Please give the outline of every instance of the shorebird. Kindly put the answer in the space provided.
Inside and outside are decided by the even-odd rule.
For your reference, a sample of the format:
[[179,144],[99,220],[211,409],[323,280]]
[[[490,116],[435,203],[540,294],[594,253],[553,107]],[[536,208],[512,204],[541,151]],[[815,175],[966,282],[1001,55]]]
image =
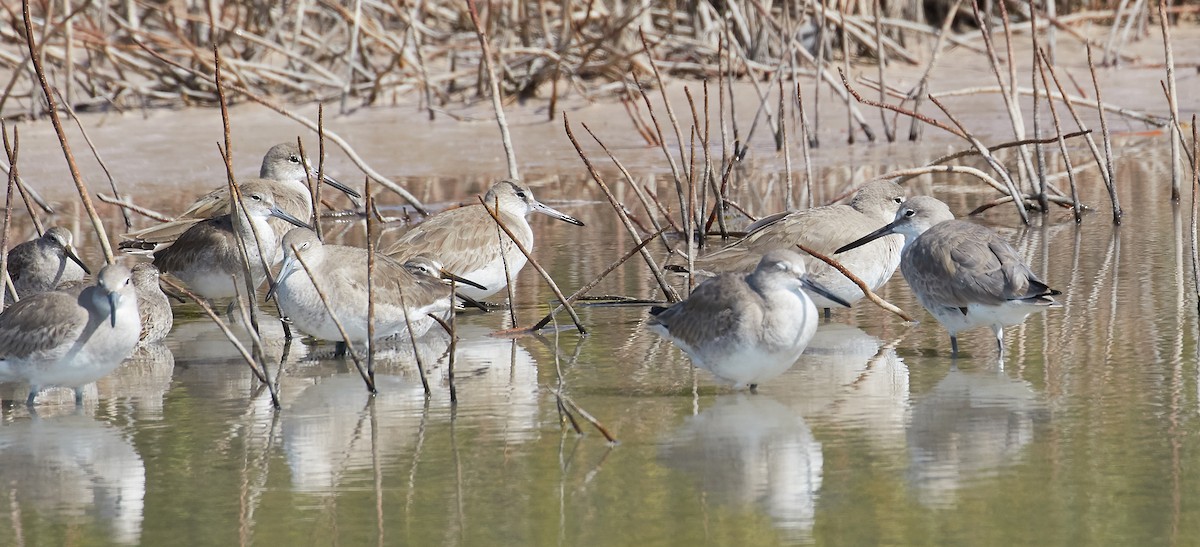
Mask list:
[[[300,330],[316,338],[343,343],[343,339],[311,279],[304,271],[301,258],[312,272],[351,341],[358,344],[367,341],[367,301],[367,250],[362,248],[322,243],[311,229],[295,228],[283,237],[284,261],[277,281],[267,296],[275,296],[282,312]],[[443,276],[453,279],[464,286],[478,286],[469,281],[445,272],[437,262],[423,256],[413,258],[403,264],[384,255],[377,255],[372,283],[375,311],[375,340],[397,335],[408,336],[405,309],[415,337],[421,337],[435,322],[431,316],[447,320],[452,310],[449,286],[442,281]]]
[[[307,158],[302,157],[297,144],[285,142],[272,147],[264,157],[260,170],[259,179],[242,179],[240,185],[256,180],[266,183],[280,208],[294,217],[309,220],[313,214],[308,179],[310,175],[315,178],[316,174]],[[174,220],[123,235],[127,240],[142,241],[137,247],[145,247],[144,242],[163,244],[172,242],[193,225],[202,221],[229,213],[230,194],[226,184],[200,197],[183,213]],[[355,203],[362,195],[327,175],[323,175],[321,181],[348,195]],[[273,220],[272,224],[278,233],[285,233],[290,227]]]
[[26,404],[33,405],[36,395],[43,387],[57,386],[74,388],[76,404],[82,404],[82,387],[108,374],[132,353],[138,341],[140,326],[135,292],[130,270],[123,266],[114,264],[101,269],[95,285],[83,289],[77,297],[68,292],[56,291],[38,294],[22,299],[0,314],[0,381],[29,382],[30,389]]
[[[828,256],[837,248],[892,220],[905,197],[904,189],[892,182],[882,181],[865,185],[848,204],[835,204],[769,216],[751,225],[744,238],[695,261],[697,269],[718,273],[751,271],[763,254],[771,250],[783,248],[797,251],[797,243]],[[903,237],[896,236],[886,238],[837,257],[839,262],[868,285],[872,290],[876,290],[889,280],[899,265]],[[865,296],[860,288],[830,265],[807,254],[802,254],[809,277],[846,302],[853,303]],[[810,290],[809,295],[817,307],[824,309],[827,317],[830,308],[838,304]]]
[[900,270],[919,301],[949,332],[953,355],[958,355],[957,333],[986,324],[995,334],[1002,361],[1004,352],[1003,327],[1020,324],[1033,312],[1040,311],[1055,303],[1052,297],[1061,293],[1042,282],[1003,238],[990,229],[967,221],[957,220],[944,203],[932,197],[918,196],[906,201],[890,223],[839,249],[840,253],[889,234],[897,233],[905,236]]
[[688,354],[696,365],[737,389],[748,386],[754,392],[758,384],[781,374],[790,368],[804,350],[817,328],[817,311],[807,292],[811,290],[840,305],[849,305],[807,276],[803,258],[791,250],[779,249],[766,253],[751,274],[724,274],[702,282],[687,299],[668,308],[652,306],[648,325],[652,330],[671,340]]
[[[132,268],[132,279],[135,289],[141,326],[138,345],[148,345],[161,341],[171,329],[173,325],[173,317],[169,300],[159,284],[160,271],[150,263],[139,263]],[[61,284],[56,289],[77,297],[94,282],[90,278]]]
[[182,280],[197,294],[208,299],[234,297],[245,289],[242,256],[238,243],[239,237],[244,242],[255,288],[261,284],[268,274],[262,265],[274,263],[278,248],[278,235],[266,220],[270,217],[279,218],[297,226],[307,227],[307,225],[278,207],[271,193],[252,183],[243,183],[239,187],[245,205],[244,214],[237,215],[237,223],[229,214],[206,220],[192,226],[168,247],[154,252],[153,264],[163,273],[168,273]]
[[134,266],[132,270],[132,277],[135,288],[141,325],[139,340],[139,345],[147,345],[159,342],[167,336],[173,326],[173,315],[170,302],[160,286],[160,271],[151,263],[141,263]]
[[75,252],[72,233],[64,227],[55,226],[50,228],[40,237],[17,245],[9,251],[7,268],[18,297],[23,298],[36,294],[55,290],[60,283],[80,280],[91,273]]
[[[467,285],[460,288],[459,294],[475,299],[481,299],[500,291],[526,265],[527,259],[506,235],[498,234],[498,227],[483,206],[477,203],[437,214],[413,228],[383,252],[401,262],[418,255],[431,257],[443,264],[446,270],[486,288],[478,288]],[[493,185],[484,196],[484,201],[489,208],[495,208],[498,200],[498,217],[527,250],[532,250],[534,237],[526,216],[535,211],[581,227],[583,222],[536,201],[530,188],[511,180],[501,180]],[[510,275],[506,278],[504,263],[507,259]]]

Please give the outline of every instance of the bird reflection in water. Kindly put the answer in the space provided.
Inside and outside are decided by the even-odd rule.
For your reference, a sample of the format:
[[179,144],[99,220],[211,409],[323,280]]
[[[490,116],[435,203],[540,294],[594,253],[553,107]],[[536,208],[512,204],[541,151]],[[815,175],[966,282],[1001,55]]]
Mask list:
[[82,415],[74,413],[52,417],[36,416],[0,425],[0,449],[4,462],[0,467],[0,480],[11,503],[10,510],[29,516],[33,515],[70,526],[93,525],[108,532],[110,542],[117,544],[138,544],[141,535],[146,482],[143,461],[129,440],[116,428]]
[[910,464],[907,477],[923,505],[948,509],[956,504],[958,491],[974,482],[998,475],[1003,469],[1016,463],[1023,449],[1033,441],[1035,425],[1046,418],[1046,409],[1029,384],[994,370],[961,370],[955,367],[930,392],[915,397],[910,424],[907,435]]
[[817,493],[821,486],[823,461],[822,448],[802,418],[794,411],[765,395],[736,394],[718,397],[714,404],[697,415],[691,417],[664,442],[660,450],[660,458],[667,466],[692,475],[700,491],[721,503],[741,505],[760,503],[789,540],[811,541]]

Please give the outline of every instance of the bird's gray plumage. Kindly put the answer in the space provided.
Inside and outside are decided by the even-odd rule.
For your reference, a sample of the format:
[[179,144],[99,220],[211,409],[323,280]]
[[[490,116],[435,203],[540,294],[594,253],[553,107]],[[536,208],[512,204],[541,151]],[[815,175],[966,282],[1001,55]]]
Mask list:
[[36,294],[55,290],[61,283],[81,280],[87,273],[74,251],[72,233],[65,228],[58,226],[50,227],[41,237],[14,246],[8,253],[7,268],[18,297],[23,298]]

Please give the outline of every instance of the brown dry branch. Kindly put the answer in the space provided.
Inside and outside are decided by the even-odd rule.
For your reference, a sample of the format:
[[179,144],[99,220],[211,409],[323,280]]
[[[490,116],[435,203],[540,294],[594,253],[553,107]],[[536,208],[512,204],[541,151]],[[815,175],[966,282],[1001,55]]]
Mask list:
[[[1075,179],[1073,174],[1072,165],[1068,149],[1066,147],[1065,140],[1060,137],[1058,141],[1059,147],[1068,175],[1073,203],[1073,212],[1075,221],[1078,225],[1082,220]],[[1048,106],[1056,132],[1061,135],[1061,127],[1060,120],[1053,102],[1050,102]],[[1038,64],[1044,86],[1048,89],[1050,84],[1046,74],[1048,62],[1045,55],[1042,55],[1043,62]]]
[[488,39],[480,22],[475,0],[467,0],[468,12],[475,29],[477,38],[479,42],[484,66],[487,73],[491,99],[497,124],[499,128],[508,166],[508,177],[515,180],[520,178],[514,149],[502,105],[499,85]]
[[47,104],[47,109],[81,201],[96,233],[107,263],[112,265],[115,261],[112,249],[102,222],[93,204],[88,190],[76,163],[59,116],[57,104],[45,74],[36,45],[32,39],[33,31],[29,0],[22,0],[22,12],[29,53],[45,100]]
[[1179,115],[1173,51],[1170,36],[1170,24],[1165,13],[1165,0],[1159,0],[1158,5],[1159,16],[1165,55],[1167,88],[1167,96],[1170,113],[1171,126],[1168,130],[1170,134],[1171,166],[1171,201],[1180,201],[1180,176],[1179,168],[1181,161],[1181,148],[1179,141],[1182,136],[1178,128]]
[[[1110,196],[1115,196],[1115,192],[1109,171],[1105,164],[1104,160],[1090,132],[1084,136],[1084,137],[1095,161],[1100,168],[1102,179],[1109,190]],[[1063,88],[1057,76],[1057,72],[1053,66],[1049,65],[1045,52],[1039,52],[1043,62],[1039,66],[1039,70],[1043,69],[1049,72],[1051,79],[1061,94],[1065,95]],[[1065,102],[1067,108],[1080,130],[1087,131],[1088,129],[1079,115],[1070,102]]]
[[[1117,225],[1121,224],[1123,213],[1116,187],[1116,176],[1113,165],[1111,138],[1103,108],[1098,107],[1098,111],[1104,148],[1105,159],[1104,170],[1107,174],[1106,181],[1112,207],[1113,223]],[[1102,96],[1093,60],[1090,45],[1087,49],[1088,64],[1096,97],[1096,101],[1098,105],[1102,104]]]
[[275,385],[268,381],[265,371],[265,365],[261,367],[250,354],[224,321],[214,311],[205,300],[196,295],[180,284],[175,282],[169,278],[163,277],[161,281],[197,304],[206,315],[213,321],[226,337],[230,341],[246,363],[257,380],[268,387],[271,395],[273,406],[277,411],[280,407],[278,395]]
[[115,205],[121,208],[160,222],[170,222],[172,218],[156,211],[143,207],[129,201],[122,201],[113,196],[98,193],[97,197],[100,201],[108,204]]
[[[364,367],[361,359],[340,320],[333,309],[328,296],[322,288],[318,279],[297,249],[293,244],[291,250],[315,289],[326,311],[335,325],[357,370],[364,382],[369,393],[376,394],[377,390],[373,379]],[[425,392],[428,396],[428,387]]]
[[[946,37],[952,34],[951,27],[963,0],[955,0],[949,11],[937,36],[929,61],[918,82],[909,92],[908,97],[913,100],[912,112],[920,111],[921,101],[928,92],[929,78],[941,55]],[[918,119],[914,117],[910,125],[909,140],[914,141],[919,140],[921,133],[920,129],[922,126],[916,123]]]
[[989,151],[987,147],[980,141],[968,132],[965,128],[941,102],[936,97],[929,95],[928,97],[960,130],[988,164],[999,174],[1016,206],[1020,217],[1025,224],[1029,223],[1027,212],[1023,202],[1019,198],[1020,192],[1007,170]]
[[[1045,98],[1078,104],[1088,108],[1099,108],[1156,127],[1166,127],[1169,123],[1169,118],[1162,118],[1149,114],[1133,110],[1108,103],[1102,103],[1100,106],[1084,97],[1072,95],[1064,96],[1057,93],[1053,93],[1043,89],[1039,91]],[[994,93],[999,93],[1001,89],[997,86],[982,86],[932,93],[934,97],[941,99],[960,96]],[[1017,91],[1022,95],[1033,95],[1035,91],[1029,88],[1018,88]]]
[[884,300],[872,291],[868,285],[856,276],[837,261],[802,244],[797,243],[796,246],[804,252],[824,262],[837,270],[860,288],[868,299],[879,307],[896,315],[906,322],[913,322],[914,320],[901,309]]
[[[100,166],[106,177],[113,194],[118,200],[122,200],[121,194],[117,188],[115,180],[110,171],[90,137],[82,122],[73,109],[69,100],[65,98],[60,92],[58,95],[66,107],[66,112],[75,123],[85,141],[92,153],[94,158]],[[120,208],[127,231],[132,229],[132,223],[127,208]],[[68,84],[71,81],[68,75]],[[66,28],[72,28],[69,24]]]
[[[621,205],[577,142],[570,128],[569,117],[563,112],[564,128],[568,138],[576,150],[592,178],[602,190],[624,226],[639,249],[643,258],[667,299],[672,302],[679,301],[679,296],[671,285],[667,282],[661,269],[648,251],[644,250],[643,240],[639,234]],[[585,130],[603,147],[605,147],[586,124],[582,124]],[[656,225],[657,233],[662,233],[664,229]],[[645,241],[655,239],[651,237]]]
[[910,117],[941,129],[961,138],[967,138],[965,134],[961,131],[929,117],[916,112],[905,109],[899,106],[874,101],[864,98],[852,87],[848,81],[845,73],[839,68],[838,70],[842,83],[845,88],[858,102],[883,109],[887,109]]
[[[19,142],[15,126],[11,146],[6,126],[3,129],[3,142],[9,163],[13,166],[7,177],[7,187],[5,199],[5,213],[0,234],[0,276],[3,282],[0,286],[0,310],[4,310],[6,306],[6,287],[12,285],[8,271],[9,234],[12,217],[12,200],[16,184],[16,160],[19,148]],[[20,298],[13,289],[14,301]]]
[[[611,264],[591,281],[581,287],[566,300],[569,305],[585,295],[602,281],[609,274],[629,260],[633,255],[644,251],[644,247],[651,241],[661,236],[664,232],[660,230],[637,244],[621,258]],[[527,330],[533,332],[540,330],[550,323],[554,316],[564,308],[561,304]],[[679,300],[671,300],[672,303]]]
[[498,207],[494,208],[485,203],[481,195],[478,199],[495,223],[508,237],[513,244],[527,259],[530,265],[541,275],[557,298],[566,305],[567,310],[579,332],[586,335],[587,331],[582,325],[580,319],[563,294],[546,270],[532,257],[528,249],[527,250],[498,216]]

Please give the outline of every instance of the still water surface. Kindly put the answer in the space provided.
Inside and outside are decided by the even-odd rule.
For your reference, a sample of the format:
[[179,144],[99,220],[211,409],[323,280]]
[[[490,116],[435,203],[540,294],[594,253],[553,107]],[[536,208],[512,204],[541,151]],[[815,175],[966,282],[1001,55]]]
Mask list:
[[[717,386],[676,348],[643,328],[644,306],[581,307],[587,337],[573,331],[512,339],[488,336],[512,325],[505,312],[461,314],[455,373],[459,403],[450,404],[445,336],[427,336],[417,349],[428,369],[433,395],[425,399],[410,347],[398,348],[381,359],[378,397],[369,397],[349,362],[333,359],[331,346],[284,345],[271,324],[267,353],[283,361],[282,410],[276,413],[222,334],[192,307],[178,309],[176,328],[162,345],[141,352],[98,386],[81,413],[73,409],[68,391],[31,417],[21,405],[5,408],[0,433],[1,545],[238,545],[729,545],[815,544],[832,545],[1194,545],[1200,543],[1196,310],[1187,240],[1188,208],[1170,205],[1161,143],[1127,142],[1118,168],[1127,213],[1125,225],[1114,229],[1093,176],[1083,175],[1084,198],[1101,209],[1077,228],[1064,210],[1019,229],[1011,208],[997,208],[980,219],[1006,235],[1050,285],[1064,291],[1063,305],[1007,331],[1008,359],[1001,368],[987,330],[961,336],[965,357],[951,362],[947,335],[915,302],[898,274],[881,294],[922,320],[912,327],[864,302],[823,324],[807,352],[789,372],[750,395]],[[581,229],[536,216],[537,256],[568,292],[590,280],[633,246],[598,191],[573,164],[532,180],[539,197],[588,224]],[[819,169],[818,202],[875,173],[921,162],[878,154]],[[782,208],[777,170],[750,167],[734,199],[759,214]],[[561,425],[554,400],[558,366],[569,396],[620,438],[614,447],[590,429],[581,437]],[[944,179],[910,181],[911,191],[942,197],[960,215],[991,198],[972,184]],[[645,267],[636,257],[605,280],[594,293],[659,298]],[[540,318],[552,296],[527,267],[519,282],[517,319],[524,326]],[[419,193],[449,202],[486,188],[486,181],[413,181]],[[333,240],[362,244],[361,224],[329,221]],[[179,211],[187,196],[140,196],[140,202],[165,211]],[[636,202],[621,184],[622,199],[633,208]]]

